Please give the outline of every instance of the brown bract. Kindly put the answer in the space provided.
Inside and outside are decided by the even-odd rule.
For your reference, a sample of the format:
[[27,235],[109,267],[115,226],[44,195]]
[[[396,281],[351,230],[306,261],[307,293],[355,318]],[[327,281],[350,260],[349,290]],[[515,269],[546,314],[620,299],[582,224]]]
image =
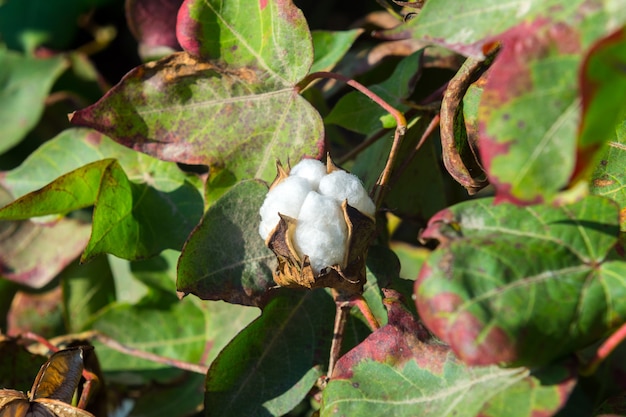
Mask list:
[[[350,206],[345,200],[342,205],[342,209],[348,232],[344,259],[341,264],[329,266],[316,273],[311,266],[308,256],[299,256],[294,245],[295,229],[297,224],[297,220],[281,214],[279,222],[266,240],[267,247],[273,251],[279,263],[273,273],[274,282],[283,287],[312,289],[325,287],[332,288],[347,296],[362,293],[366,278],[365,262],[369,245],[375,233],[375,222],[373,218]],[[289,175],[278,162],[278,174],[270,189]],[[328,157],[327,172],[330,173],[338,169]]]

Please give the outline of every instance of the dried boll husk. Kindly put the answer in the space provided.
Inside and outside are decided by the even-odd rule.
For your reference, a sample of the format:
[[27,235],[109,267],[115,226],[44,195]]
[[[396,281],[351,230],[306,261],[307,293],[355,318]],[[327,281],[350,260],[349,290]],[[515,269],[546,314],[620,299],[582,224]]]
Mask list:
[[[266,244],[276,255],[278,262],[277,267],[273,273],[274,281],[280,286],[292,288],[305,288],[309,289],[325,287],[333,288],[345,295],[361,294],[366,280],[365,262],[369,245],[375,234],[375,223],[374,218],[361,212],[344,201],[341,208],[347,229],[347,235],[345,253],[343,261],[339,264],[329,266],[316,273],[311,266],[308,256],[300,257],[297,252],[294,242],[297,220],[281,214],[279,222],[272,232],[267,237]],[[286,178],[289,173],[278,163],[278,174],[270,189]],[[327,162],[327,173],[340,170],[328,157]]]

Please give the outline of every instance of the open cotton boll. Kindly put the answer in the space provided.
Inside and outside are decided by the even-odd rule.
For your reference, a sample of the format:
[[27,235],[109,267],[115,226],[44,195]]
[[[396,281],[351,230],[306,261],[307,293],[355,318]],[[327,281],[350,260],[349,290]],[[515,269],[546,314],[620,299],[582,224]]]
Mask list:
[[276,226],[280,219],[278,213],[292,217],[297,218],[303,203],[311,189],[309,182],[305,179],[300,177],[290,177],[286,178],[269,191],[260,209],[261,221],[259,228],[259,232],[262,238],[266,239],[269,234]]
[[317,160],[313,159],[304,159],[290,169],[290,176],[295,176],[307,179],[310,184],[312,189],[315,190],[318,188],[320,181],[326,174],[326,166],[321,162]]
[[312,269],[317,273],[325,267],[343,263],[345,252],[345,244],[347,237],[347,226],[341,208],[333,198],[321,195],[312,190],[307,196],[302,206],[295,231],[294,243],[300,257],[308,254]]
[[347,199],[349,205],[366,214],[373,216],[375,212],[375,205],[368,195],[360,181],[355,175],[339,170],[331,173],[323,177],[319,185],[319,192],[324,195],[332,197],[341,203]]

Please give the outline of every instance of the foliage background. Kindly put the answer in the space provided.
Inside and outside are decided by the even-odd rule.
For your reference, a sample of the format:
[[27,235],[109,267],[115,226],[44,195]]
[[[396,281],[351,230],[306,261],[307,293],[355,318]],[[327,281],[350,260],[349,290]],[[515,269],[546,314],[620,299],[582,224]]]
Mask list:
[[[96,330],[109,339],[93,340],[105,384],[91,410],[97,415],[205,415],[432,415],[624,415],[623,347],[619,347],[593,374],[583,372],[600,343],[625,321],[623,179],[626,5],[622,0],[475,2],[428,0],[423,9],[390,5],[392,14],[376,2],[288,1],[58,0],[6,0],[0,3],[0,188],[0,327],[10,337],[33,331],[56,342]],[[275,173],[274,161],[331,155],[372,189],[387,160],[396,122],[369,99],[334,81],[303,83],[309,73],[331,70],[359,81],[407,115],[408,128],[378,220],[378,235],[369,250],[365,298],[383,327],[372,333],[356,308],[347,326],[342,358],[323,393],[315,385],[327,367],[334,313],[332,297],[324,290],[305,292],[272,288],[273,257],[257,236],[258,208]],[[6,338],[0,346],[0,385],[27,391],[42,361]],[[206,376],[114,350],[112,342],[206,368]],[[441,128],[426,136],[427,127],[439,117]],[[176,292],[192,294],[179,301]]]

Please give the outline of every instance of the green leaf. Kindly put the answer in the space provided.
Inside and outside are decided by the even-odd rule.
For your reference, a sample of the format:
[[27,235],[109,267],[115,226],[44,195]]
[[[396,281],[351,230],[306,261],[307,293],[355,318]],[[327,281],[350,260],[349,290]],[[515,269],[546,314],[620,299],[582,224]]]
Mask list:
[[445,346],[428,339],[428,334],[414,317],[410,315],[390,293],[386,300],[389,310],[389,323],[371,335],[362,343],[341,358],[331,380],[323,393],[321,416],[347,415],[440,416],[531,416],[543,413],[550,415],[561,407],[575,384],[575,372],[562,365],[553,366],[533,374],[527,369],[503,369],[496,366],[469,368],[456,359]]
[[345,31],[326,31],[318,30],[312,32],[312,36],[314,53],[314,57],[313,64],[310,70],[311,73],[321,71],[330,71],[346,54],[356,39],[363,33],[363,29],[354,29]]
[[293,86],[306,75],[313,61],[313,50],[311,37],[306,20],[301,12],[290,0],[253,2],[242,0],[234,0],[226,3],[218,0],[191,0],[185,2],[180,9],[177,26],[177,38],[182,47],[192,55],[207,59],[214,59],[234,68],[247,67],[263,74],[263,78],[269,78],[268,83],[286,87]]
[[335,308],[331,298],[322,290],[299,292],[284,290],[264,307],[262,315],[238,335],[220,354],[211,366],[207,375],[205,399],[205,406],[210,416],[281,416],[292,410],[302,400],[321,374],[320,366],[324,361],[328,351]]
[[[138,280],[150,286],[150,292],[159,293],[157,297],[149,293],[133,304],[127,303],[113,303],[94,320],[91,327],[102,331],[117,341],[164,356],[200,363],[197,349],[179,350],[177,346],[182,343],[197,347],[202,344],[202,364],[210,364],[224,346],[243,328],[258,316],[258,309],[246,308],[221,302],[204,302],[191,296],[180,301],[175,297],[176,264],[180,252],[168,250],[157,256],[146,260],[130,262],[130,273],[127,279]],[[107,370],[121,370],[126,369],[139,372],[154,369],[162,369],[163,365],[137,358],[125,358],[124,362],[120,362],[124,355],[112,349],[103,346],[97,349],[103,365]],[[179,326],[190,329],[183,331],[190,337],[184,337]],[[106,353],[100,353],[104,349]]]
[[[124,303],[113,304],[96,317],[89,327],[103,333],[126,346],[169,358],[202,365],[210,364],[226,344],[243,328],[258,316],[258,310],[219,302],[206,303],[194,298],[178,301],[175,296],[175,271],[178,252],[168,250],[159,256],[143,261],[132,262],[130,279],[139,279],[153,289],[135,305]],[[97,349],[101,364],[107,375],[107,379],[128,389],[141,382],[145,389],[134,405],[131,415],[165,416],[170,415],[188,415],[197,410],[203,400],[204,375],[186,374],[175,368],[118,352],[98,342]]]
[[233,303],[261,306],[266,301],[267,291],[273,285],[272,272],[275,266],[275,256],[265,245],[258,233],[260,221],[259,209],[267,193],[267,187],[260,182],[252,180],[238,183],[219,199],[205,214],[200,224],[193,232],[186,243],[178,265],[178,290],[185,293],[191,293],[203,299],[212,300],[223,300]]
[[[416,284],[416,303],[420,316],[431,330],[452,348],[459,358],[469,364],[480,365],[503,363],[541,365],[580,349],[595,341],[626,320],[626,287],[622,278],[626,270],[626,263],[605,259],[617,241],[618,227],[618,210],[614,203],[601,197],[591,196],[576,203],[560,207],[540,206],[521,208],[507,204],[493,205],[492,198],[459,204],[436,214],[421,237],[438,239],[444,244],[434,251],[422,268]],[[559,300],[555,304],[545,300]]]
[[[626,117],[624,117],[620,124],[617,126],[614,139],[608,143],[601,160],[592,176],[590,186],[590,192],[594,194],[610,198],[616,202],[622,211],[626,206],[626,189],[624,185],[626,181]],[[626,231],[626,217],[620,214],[620,227],[621,231]]]
[[[389,115],[386,111],[360,92],[351,92],[341,98],[325,118],[325,123],[336,124],[350,130],[368,135],[382,128],[390,128],[395,127],[395,121],[389,124],[384,116]],[[411,93],[420,75],[421,62],[424,50],[419,50],[401,61],[391,76],[382,83],[367,87],[392,106],[401,111],[406,111],[409,107],[403,102]]]
[[[13,52],[0,49],[0,124],[3,128],[3,133],[0,139],[0,154],[9,149],[21,141],[24,137],[38,122],[44,110],[44,100],[48,95],[55,81],[68,66],[67,60],[61,56],[44,59],[25,57]],[[11,2],[15,4],[20,2]]]
[[0,1],[0,36],[9,48],[24,50],[31,52],[37,47],[44,44],[55,49],[66,49],[72,41],[78,29],[77,23],[81,15],[90,11],[94,6],[98,6],[113,2],[113,0],[59,0],[52,2],[45,0],[30,0],[26,1],[8,1],[4,5]]
[[180,249],[188,234],[202,212],[202,204],[201,197],[193,186],[185,184],[170,192],[162,192],[145,184],[131,183],[117,161],[110,159],[106,159],[86,165],[60,177],[42,189],[24,196],[0,210],[0,219],[16,220],[53,214],[65,214],[75,210],[95,205],[91,237],[83,255],[84,262],[98,254],[107,252],[126,259],[135,259],[151,256],[167,248]]
[[113,277],[106,257],[98,257],[91,262],[83,265],[76,263],[72,264],[63,270],[59,277],[61,281],[62,288],[64,317],[66,328],[69,333],[76,333],[83,330],[85,323],[91,320],[92,316],[115,300],[115,287]]
[[[137,183],[146,183],[163,192],[175,191],[187,182],[199,183],[194,178],[183,173],[175,164],[165,162],[131,150],[118,144],[107,137],[91,129],[79,128],[72,128],[64,131],[46,142],[36,150],[18,167],[8,172],[0,173],[0,184],[10,190],[15,199],[43,187],[59,177],[83,166],[103,159],[112,158],[117,160],[130,180]],[[197,189],[202,189],[200,184]]]
[[399,276],[405,279],[414,280],[418,275],[422,265],[430,253],[428,249],[412,245],[402,242],[392,242],[391,248],[396,254],[400,261],[401,267]]
[[232,68],[198,60],[182,52],[134,69],[128,74],[96,104],[73,114],[72,123],[95,128],[129,147],[167,161],[208,165],[215,171],[226,170],[238,179],[259,178],[270,181],[275,177],[275,163],[276,159],[297,161],[305,155],[318,156],[322,145],[323,127],[320,116],[314,108],[290,86],[279,85],[268,79],[266,74],[259,70],[247,67]]
[[613,135],[614,128],[625,114],[626,106],[621,98],[626,95],[626,30],[623,28],[602,39],[593,46],[583,62],[581,82],[582,102],[582,117],[578,140],[578,159],[575,174],[587,172],[591,163],[596,162],[595,157],[597,152]]

